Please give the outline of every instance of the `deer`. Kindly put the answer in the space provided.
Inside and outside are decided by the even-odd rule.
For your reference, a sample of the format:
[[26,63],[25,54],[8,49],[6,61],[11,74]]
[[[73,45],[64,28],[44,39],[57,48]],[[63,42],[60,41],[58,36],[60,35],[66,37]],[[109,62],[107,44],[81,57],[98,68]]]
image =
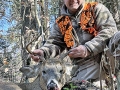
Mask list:
[[[65,64],[64,61],[58,58],[50,58],[46,60],[45,58],[41,56],[40,58],[41,58],[40,62],[36,65],[28,66],[21,67],[20,70],[23,74],[23,76],[26,76],[28,78],[32,78],[36,77],[36,78],[33,82],[29,83],[18,84],[18,87],[19,85],[22,89],[23,90],[61,90],[61,89],[68,80],[69,82],[70,77],[71,79],[70,72],[71,74],[72,65],[70,64]],[[31,54],[32,54],[32,52],[29,47],[29,43],[26,47],[27,51]]]
[[0,81],[0,90],[22,90],[17,84],[10,82],[6,82]]

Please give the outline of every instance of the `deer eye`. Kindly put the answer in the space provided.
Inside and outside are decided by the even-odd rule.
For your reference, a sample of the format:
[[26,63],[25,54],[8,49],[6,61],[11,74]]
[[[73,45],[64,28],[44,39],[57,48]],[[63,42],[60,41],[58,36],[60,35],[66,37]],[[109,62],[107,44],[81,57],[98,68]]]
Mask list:
[[60,73],[63,74],[64,72],[64,70],[60,70]]
[[42,71],[43,74],[46,74],[46,71]]

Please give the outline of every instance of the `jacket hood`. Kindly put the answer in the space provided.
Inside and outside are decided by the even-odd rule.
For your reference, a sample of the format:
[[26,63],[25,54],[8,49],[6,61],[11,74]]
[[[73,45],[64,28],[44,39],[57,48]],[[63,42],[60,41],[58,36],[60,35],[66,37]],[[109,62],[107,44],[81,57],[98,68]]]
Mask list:
[[[67,8],[65,4],[64,3],[61,9],[61,15],[65,15],[72,16],[72,15]],[[78,16],[81,12],[83,9],[85,2],[85,1],[79,6],[78,11],[79,12],[76,12],[75,16]]]

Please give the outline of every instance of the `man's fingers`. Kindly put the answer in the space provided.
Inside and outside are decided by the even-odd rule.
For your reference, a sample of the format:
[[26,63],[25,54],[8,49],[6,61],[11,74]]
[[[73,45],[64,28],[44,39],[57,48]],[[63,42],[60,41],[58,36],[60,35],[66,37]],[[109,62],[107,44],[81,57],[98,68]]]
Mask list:
[[71,52],[70,54],[69,52],[69,57],[75,58],[81,55],[79,54],[81,53],[77,53]]
[[34,56],[36,55],[31,55],[31,58],[36,62],[40,61],[40,59],[38,55]]

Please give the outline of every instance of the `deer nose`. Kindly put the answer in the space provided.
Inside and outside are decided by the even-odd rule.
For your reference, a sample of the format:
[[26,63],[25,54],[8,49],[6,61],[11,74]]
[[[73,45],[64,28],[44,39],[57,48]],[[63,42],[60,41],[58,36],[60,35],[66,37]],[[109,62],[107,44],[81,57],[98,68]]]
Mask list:
[[56,88],[58,88],[56,83],[52,80],[51,81],[47,86],[47,89],[50,90],[56,90]]

